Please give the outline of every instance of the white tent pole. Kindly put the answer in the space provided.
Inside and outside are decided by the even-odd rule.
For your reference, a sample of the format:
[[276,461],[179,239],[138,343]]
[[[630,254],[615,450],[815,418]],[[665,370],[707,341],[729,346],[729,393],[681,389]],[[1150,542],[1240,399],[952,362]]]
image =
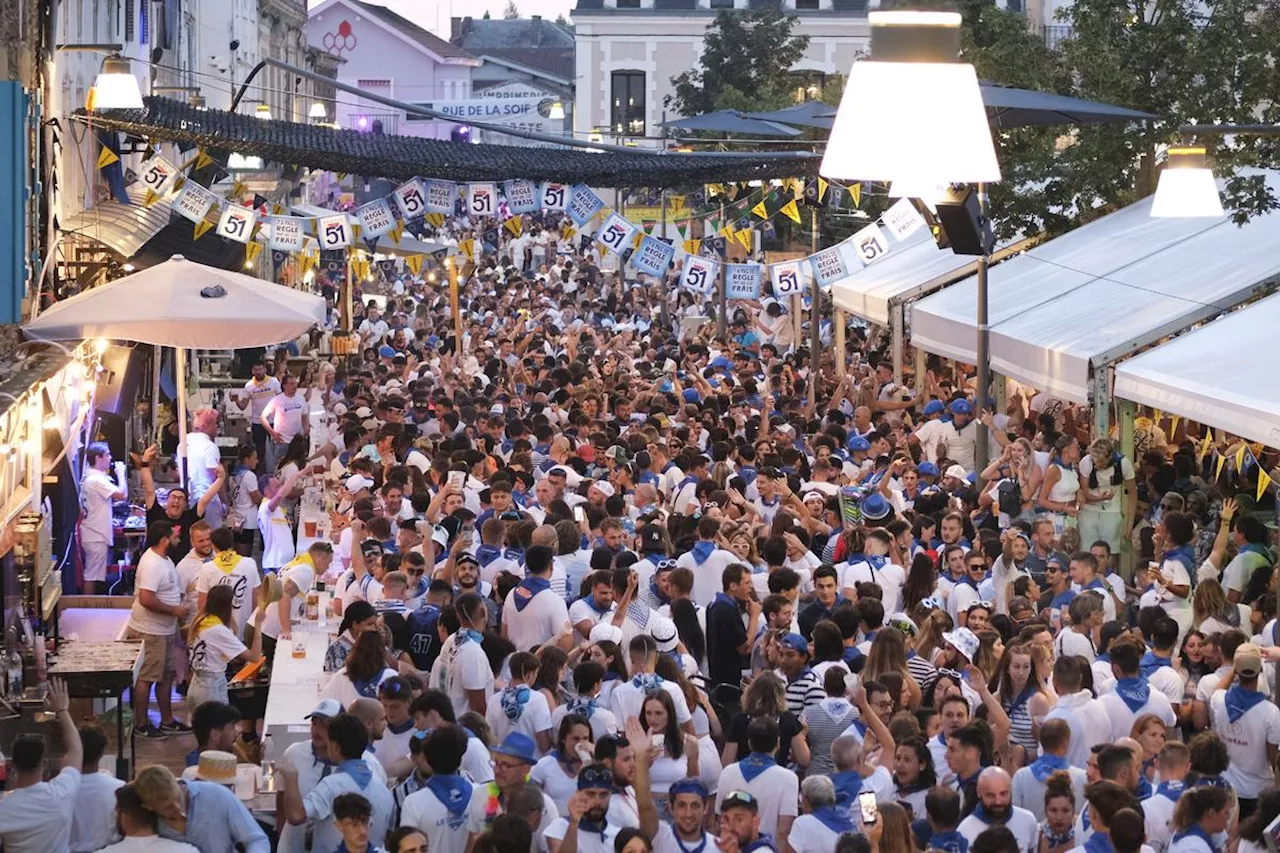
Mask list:
[[176,454],[179,476],[179,484],[185,491],[186,487],[186,464],[185,460],[187,425],[187,382],[186,349],[179,346],[176,350],[176,383],[178,398],[177,413],[179,428],[178,450]]

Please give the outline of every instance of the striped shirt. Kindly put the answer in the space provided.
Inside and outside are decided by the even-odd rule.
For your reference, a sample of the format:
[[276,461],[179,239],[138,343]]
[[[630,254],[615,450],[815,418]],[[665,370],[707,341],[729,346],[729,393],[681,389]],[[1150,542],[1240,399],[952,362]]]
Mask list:
[[914,678],[921,690],[922,694],[928,692],[929,688],[937,678],[937,669],[925,658],[913,652],[907,657],[906,664],[909,674]]
[[807,725],[806,737],[811,753],[811,760],[806,769],[806,775],[826,775],[835,771],[830,752],[831,743],[845,731],[859,716],[858,712],[848,700],[840,697],[827,697],[805,709],[800,719]]
[[793,680],[788,679],[783,673],[777,673],[787,682],[785,691],[789,711],[798,716],[809,707],[823,700],[827,696],[821,680],[811,669],[806,668]]

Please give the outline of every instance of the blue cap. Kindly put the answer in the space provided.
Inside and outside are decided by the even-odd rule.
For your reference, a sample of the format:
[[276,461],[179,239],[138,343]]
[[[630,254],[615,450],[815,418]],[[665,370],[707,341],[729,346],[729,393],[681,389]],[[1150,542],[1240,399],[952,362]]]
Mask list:
[[686,403],[701,404],[702,400],[697,390],[693,388],[687,388],[682,393],[682,398]]
[[870,442],[864,437],[857,435],[853,435],[848,440],[847,447],[850,452],[866,452],[870,450]]
[[669,380],[663,380],[659,385],[658,390],[663,393],[668,393],[672,391],[674,387],[673,383]]
[[692,793],[698,795],[705,800],[711,795],[706,785],[699,779],[695,777],[687,777],[672,783],[669,789],[669,798],[674,799],[678,794],[687,793]]
[[978,477],[977,472],[970,472],[966,478],[968,482],[972,484],[976,484]]
[[936,477],[940,474],[937,466],[933,463],[927,461],[920,463],[917,467],[917,472],[919,476],[931,476]]
[[929,416],[943,412],[945,410],[945,406],[942,401],[935,399],[929,401],[925,406],[923,410],[924,416]]
[[892,514],[892,507],[879,491],[870,493],[863,501],[861,507],[864,518],[874,521],[882,520]]
[[527,735],[517,731],[513,731],[508,734],[500,744],[491,748],[491,752],[515,758],[531,765],[536,763],[536,748],[533,739]]
[[777,642],[784,648],[788,648],[803,653],[807,655],[809,651],[808,643],[803,636],[797,633],[786,633]]
[[972,414],[972,406],[967,400],[961,399],[951,403],[950,410],[954,415],[968,415]]
[[393,358],[396,354],[396,350],[389,345],[384,344],[379,348],[378,355],[385,358]]
[[719,356],[711,361],[710,364],[711,368],[728,370],[732,368],[732,364],[731,360],[723,356]]

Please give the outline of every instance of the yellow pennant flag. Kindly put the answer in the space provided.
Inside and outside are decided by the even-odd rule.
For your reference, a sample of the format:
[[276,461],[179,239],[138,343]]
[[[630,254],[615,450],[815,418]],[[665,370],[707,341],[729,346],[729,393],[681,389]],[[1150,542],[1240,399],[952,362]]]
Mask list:
[[101,150],[97,163],[97,168],[102,169],[112,164],[119,162],[119,156],[109,148],[104,146]]
[[437,229],[443,226],[445,222],[445,214],[441,212],[433,212],[425,215],[425,221]]
[[214,223],[207,219],[203,219],[195,224],[193,236],[193,240],[197,240],[204,234],[213,227]]
[[1260,468],[1259,473],[1255,502],[1261,502],[1262,498],[1271,482],[1271,478],[1268,473]]
[[1215,482],[1219,479],[1226,460],[1226,455],[1218,454],[1215,469]]
[[285,207],[282,205],[277,203],[272,205],[271,209],[273,214],[278,216],[285,214]]
[[418,277],[421,271],[425,258],[424,254],[414,254],[405,258],[405,262],[406,266],[414,277]]
[[233,184],[227,197],[228,198],[239,198],[246,192],[247,186],[243,181],[237,179]]
[[1180,422],[1180,416],[1174,414],[1170,414],[1171,422],[1168,436],[1171,440],[1176,433]]
[[405,228],[403,221],[397,221],[396,225],[391,230],[387,232],[387,234],[395,245],[399,245],[403,236]]
[[300,259],[301,274],[304,276],[314,267],[318,264],[318,257],[311,253],[305,252],[300,255]]
[[263,221],[259,219],[260,220],[256,221],[251,231],[250,240],[256,239],[261,230],[263,226]]
[[205,168],[213,164],[214,159],[201,148],[198,153],[194,163],[194,168],[198,170]]
[[347,175],[345,171],[336,173],[336,178],[339,183],[344,180]]
[[802,221],[794,198],[780,209],[780,211],[794,222],[798,224]]
[[563,227],[561,232],[564,239],[572,239],[577,233],[577,229],[569,225]]
[[633,239],[632,244],[632,249],[638,249],[646,234],[641,230],[638,229]]
[[264,244],[250,240],[245,247],[245,264],[248,265],[253,263],[261,252]]
[[859,208],[860,206],[862,191],[861,183],[854,183],[848,187],[854,208]]
[[794,178],[789,180],[789,185],[792,191],[792,195],[796,198],[802,198],[804,193],[804,180],[800,178]]
[[504,229],[511,233],[513,237],[518,237],[522,234],[523,226],[522,216],[516,215],[504,222]]
[[767,219],[768,217],[767,208],[763,199],[753,207],[751,211],[754,215],[762,219]]
[[1236,453],[1235,458],[1236,471],[1239,473],[1243,471],[1244,461],[1247,450],[1247,445],[1242,442]]
[[1206,432],[1198,450],[1197,461],[1202,461],[1210,450],[1212,435],[1211,430],[1206,429]]
[[752,247],[752,229],[748,228],[744,228],[735,232],[734,236],[740,244],[741,244],[749,251]]
[[735,231],[731,223],[727,223],[718,231],[719,235],[724,237],[727,239],[734,239]]
[[161,198],[159,195],[152,190],[148,189],[146,192],[143,202],[144,207],[149,208]]
[[826,180],[819,176],[818,181],[818,201],[821,202],[825,197],[829,184]]
[[186,181],[186,177],[181,174],[174,178],[173,189],[175,193],[181,191]]
[[694,239],[684,240],[683,247],[684,251],[688,254],[696,255],[701,241]]
[[458,242],[457,249],[464,254],[469,260],[474,260],[474,246],[475,242],[472,238]]

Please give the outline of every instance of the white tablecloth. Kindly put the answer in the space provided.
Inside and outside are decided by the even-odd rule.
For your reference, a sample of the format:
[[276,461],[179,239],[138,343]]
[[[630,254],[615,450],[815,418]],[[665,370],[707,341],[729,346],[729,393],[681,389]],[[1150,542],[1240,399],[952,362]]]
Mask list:
[[[313,711],[319,700],[319,694],[331,674],[323,672],[325,654],[331,642],[330,632],[336,633],[338,622],[330,616],[323,625],[316,621],[303,620],[292,627],[292,639],[279,641],[275,654],[264,720],[264,734],[270,735],[269,752],[264,758],[277,761],[290,744],[310,739],[310,726],[305,717]],[[296,642],[305,642],[306,656],[298,659],[293,656],[293,647]],[[322,613],[328,605],[328,593],[321,593]]]

